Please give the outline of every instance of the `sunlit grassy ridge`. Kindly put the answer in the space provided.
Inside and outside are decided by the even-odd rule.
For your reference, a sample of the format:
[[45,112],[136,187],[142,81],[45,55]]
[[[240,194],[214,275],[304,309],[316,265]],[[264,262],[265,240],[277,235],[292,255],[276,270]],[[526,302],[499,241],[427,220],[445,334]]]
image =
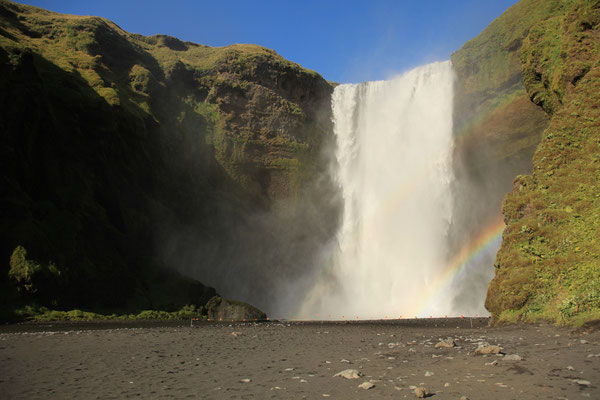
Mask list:
[[[233,234],[241,225],[252,237],[264,237],[265,247],[275,240],[265,227],[247,228],[246,217],[253,213],[266,212],[274,201],[287,200],[290,208],[301,208],[303,191],[314,183],[316,173],[325,168],[321,150],[330,137],[329,98],[332,88],[320,75],[283,58],[270,49],[242,43],[216,49],[163,35],[147,37],[126,32],[110,21],[98,17],[61,15],[38,8],[0,0],[0,151],[2,162],[0,202],[0,284],[3,315],[31,302],[52,309],[132,313],[150,309],[175,312],[188,303],[200,307],[215,291],[166,268],[174,266],[185,273],[201,268],[220,268],[241,262],[224,249],[240,240]],[[291,213],[289,225],[304,217]],[[209,249],[204,255],[198,247]]]
[[589,319],[600,318],[600,51],[600,1],[572,0],[561,2],[549,17],[533,25],[524,41],[521,53],[524,81],[530,98],[551,116],[550,124],[545,131],[535,154],[533,174],[520,176],[515,180],[513,191],[504,199],[503,210],[507,224],[496,262],[496,275],[489,287],[486,306],[497,320],[507,321],[544,319],[561,323],[582,323]]
[[[478,147],[477,138],[484,136],[482,143],[493,148],[495,161],[531,154],[539,140],[541,130],[545,125],[545,118],[532,106],[523,101],[528,98],[524,85],[521,61],[521,47],[532,26],[549,18],[561,8],[562,0],[523,0],[510,8],[493,22],[475,38],[466,43],[463,47],[452,55],[452,62],[458,77],[456,128],[460,137],[464,136],[471,139],[467,146]],[[504,127],[494,122],[494,118],[505,119]],[[506,120],[507,117],[515,120],[514,124]]]

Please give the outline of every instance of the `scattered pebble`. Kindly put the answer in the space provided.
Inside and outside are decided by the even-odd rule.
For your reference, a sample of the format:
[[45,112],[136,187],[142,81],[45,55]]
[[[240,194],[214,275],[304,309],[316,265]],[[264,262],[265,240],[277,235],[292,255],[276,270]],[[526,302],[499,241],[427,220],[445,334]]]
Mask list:
[[429,371],[425,371],[425,375],[426,377],[433,376],[434,374],[433,372]]
[[588,341],[583,339],[581,339],[580,342],[582,344],[588,344]]
[[448,338],[444,340],[442,340],[435,345],[434,347],[437,348],[452,348],[456,346],[455,342],[452,338]]
[[497,354],[501,353],[501,350],[499,346],[495,345],[484,345],[477,348],[474,353],[483,355],[488,354]]
[[462,396],[461,395],[460,400],[471,400],[466,396]]
[[334,377],[336,377],[340,376],[346,379],[357,379],[362,375],[358,370],[354,369],[347,369],[345,370],[340,372],[334,375]]
[[591,384],[591,382],[586,380],[580,379],[573,379],[572,381],[577,384],[583,386],[590,386]]
[[368,390],[375,387],[376,386],[372,383],[368,381],[366,381],[359,385],[358,386],[358,387],[363,389]]
[[251,379],[245,378],[246,379],[242,379],[238,382],[243,383],[247,383],[251,382]]
[[516,354],[512,354],[510,355],[506,355],[503,359],[503,361],[520,361],[524,358]]
[[498,364],[498,360],[494,360],[494,361],[486,363],[484,364],[487,366],[496,366]]
[[414,390],[415,395],[419,398],[425,398],[429,396],[431,394],[427,388],[420,386],[422,387],[416,387]]
[[574,371],[575,369],[575,368],[571,366],[567,366],[567,369],[571,371]]
[[341,359],[340,362],[342,363],[346,363],[351,364],[351,363],[350,361],[345,359]]

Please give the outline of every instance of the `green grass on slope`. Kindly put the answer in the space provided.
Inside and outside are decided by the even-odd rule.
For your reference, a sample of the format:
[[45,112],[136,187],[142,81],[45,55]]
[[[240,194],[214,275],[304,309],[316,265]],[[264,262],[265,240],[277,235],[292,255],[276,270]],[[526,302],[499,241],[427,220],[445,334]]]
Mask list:
[[[464,143],[459,142],[458,151],[466,151],[473,168],[485,168],[498,169],[498,163],[505,161],[504,168],[516,168],[512,175],[525,172],[522,168],[512,166],[525,164],[514,159],[529,158],[531,147],[537,144],[546,119],[542,112],[536,112],[535,107],[521,106],[528,98],[522,78],[521,55],[521,47],[529,32],[531,26],[547,19],[561,7],[561,0],[523,0],[510,8],[502,15],[495,20],[475,38],[464,44],[461,49],[452,54],[452,63],[457,76],[457,92],[455,98],[455,126],[457,137],[461,140],[466,139]],[[487,156],[487,148],[493,148],[492,157]],[[510,119],[503,124],[501,119]]]
[[102,313],[86,311],[77,309],[66,311],[51,310],[47,308],[29,305],[14,310],[15,320],[19,321],[46,322],[53,321],[87,321],[110,320],[181,320],[193,318],[199,318],[206,319],[205,311],[201,308],[197,308],[194,306],[185,306],[179,310],[172,312],[152,310],[144,310],[137,313]]
[[[228,246],[239,246],[250,253],[256,251],[255,240],[245,242],[237,237],[240,228],[266,248],[285,248],[271,243],[286,237],[275,229],[248,224],[249,216],[264,210],[283,197],[291,209],[304,207],[302,190],[325,181],[317,178],[325,163],[320,151],[332,136],[327,108],[331,86],[319,75],[281,57],[275,51],[244,43],[215,49],[163,35],[147,37],[131,34],[104,18],[58,14],[38,8],[0,0],[0,234],[0,318],[27,304],[38,304],[53,310],[122,310],[126,314],[148,309],[176,311],[186,304],[198,304],[214,291],[173,271],[197,274],[199,270],[251,266],[241,250],[232,255]],[[323,232],[329,209],[325,205],[320,218],[310,225],[300,211],[289,221],[276,220],[291,238],[298,234],[299,224],[308,231],[302,237],[312,238]],[[9,275],[11,254],[28,251],[27,261]],[[293,257],[281,250],[280,259],[302,259],[305,255]],[[211,249],[205,257],[197,248]],[[284,264],[270,258],[271,264]]]
[[561,12],[533,27],[523,46],[522,57],[526,87],[532,99],[551,114],[551,121],[534,156],[534,169],[532,175],[520,176],[515,180],[513,191],[504,199],[503,210],[507,224],[496,263],[496,275],[489,287],[486,306],[498,321],[534,321],[541,319],[570,324],[579,324],[600,316],[600,1],[565,1]]
[[562,7],[563,0],[522,0],[495,20],[479,35],[465,44],[460,50],[453,54],[452,61],[457,70],[464,71],[466,77],[466,92],[493,92],[514,84],[520,75],[520,56],[519,52],[523,40],[527,35],[532,23],[545,20]]

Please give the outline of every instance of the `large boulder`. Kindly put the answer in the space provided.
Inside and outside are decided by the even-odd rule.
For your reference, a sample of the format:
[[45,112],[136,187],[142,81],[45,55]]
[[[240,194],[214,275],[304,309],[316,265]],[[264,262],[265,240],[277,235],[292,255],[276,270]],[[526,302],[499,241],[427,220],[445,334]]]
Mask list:
[[249,320],[266,320],[267,316],[264,312],[249,304],[244,302],[226,299],[219,296],[216,296],[210,299],[206,305],[207,313],[209,319],[236,320],[234,321]]

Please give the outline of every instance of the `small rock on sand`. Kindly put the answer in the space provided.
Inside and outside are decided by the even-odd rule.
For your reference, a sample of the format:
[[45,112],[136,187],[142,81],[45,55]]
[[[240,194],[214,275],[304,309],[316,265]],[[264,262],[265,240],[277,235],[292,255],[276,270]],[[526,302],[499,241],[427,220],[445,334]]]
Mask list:
[[471,400],[466,396],[461,396],[460,400]]
[[500,347],[496,345],[483,345],[485,346],[478,347],[475,351],[474,353],[483,355],[490,354],[499,354],[501,351]]
[[456,345],[453,339],[452,338],[448,338],[445,340],[443,340],[437,343],[434,347],[437,348],[441,348],[439,347],[446,348],[452,348],[456,346]]
[[418,387],[414,389],[414,391],[415,395],[419,398],[425,398],[429,396],[431,394],[427,388],[423,387]]
[[334,375],[334,377],[340,376],[347,379],[357,379],[362,375],[358,370],[354,369],[347,369],[345,370],[340,372]]
[[509,354],[511,355],[507,355],[502,359],[505,361],[519,361],[523,360],[523,357],[519,356],[521,355],[513,354]]
[[496,366],[498,364],[498,360],[494,360],[494,361],[486,363],[484,364],[487,366]]
[[434,374],[433,372],[429,371],[425,371],[425,377],[433,376]]
[[572,381],[577,384],[583,386],[590,386],[591,384],[591,382],[586,380],[580,379],[573,379]]
[[368,381],[366,381],[359,385],[358,386],[358,387],[363,389],[368,390],[376,386],[372,383]]
[[243,383],[247,383],[251,382],[251,379],[245,378],[246,379],[242,379],[238,382]]
[[350,361],[345,359],[341,359],[340,362],[342,363],[346,363],[351,364],[351,363]]

